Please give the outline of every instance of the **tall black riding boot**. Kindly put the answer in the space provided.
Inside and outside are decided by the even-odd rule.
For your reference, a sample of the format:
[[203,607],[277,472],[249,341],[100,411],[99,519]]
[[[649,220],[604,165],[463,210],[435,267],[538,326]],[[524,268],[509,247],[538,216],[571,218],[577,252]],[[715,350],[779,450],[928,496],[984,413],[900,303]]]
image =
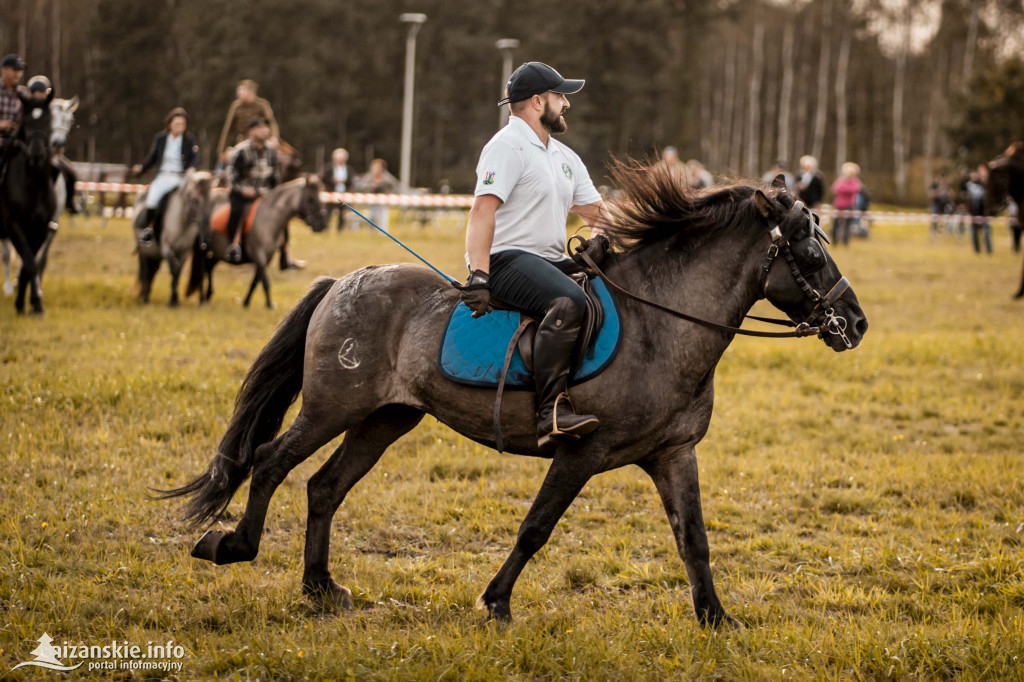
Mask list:
[[154,220],[156,213],[156,209],[145,208],[144,217],[144,224],[138,240],[139,246],[148,246],[156,241],[156,234],[154,228]]
[[537,427],[538,445],[543,448],[559,440],[574,440],[595,430],[599,425],[599,421],[594,415],[576,415],[567,391],[567,384],[573,352],[582,322],[582,313],[570,298],[562,297],[553,301],[537,330],[534,345],[534,372],[538,409],[538,422]]

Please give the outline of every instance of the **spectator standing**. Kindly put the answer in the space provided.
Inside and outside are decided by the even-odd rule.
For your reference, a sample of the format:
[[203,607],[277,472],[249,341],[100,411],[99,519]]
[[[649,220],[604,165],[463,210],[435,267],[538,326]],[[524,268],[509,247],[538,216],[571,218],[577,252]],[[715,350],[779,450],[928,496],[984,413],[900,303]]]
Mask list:
[[269,144],[275,147],[279,139],[279,130],[274,113],[269,101],[257,96],[258,84],[249,78],[239,82],[236,88],[236,99],[230,106],[217,147],[217,156],[221,164],[227,164],[231,147],[247,139],[250,122],[257,118],[264,119],[269,127]]
[[964,185],[964,196],[971,222],[972,243],[975,252],[981,254],[981,248],[979,233],[983,233],[986,252],[992,254],[991,233],[991,226],[987,216],[986,205],[987,190],[981,179],[981,174],[979,170],[973,170],[969,175]]
[[703,189],[712,187],[715,183],[710,173],[699,160],[691,159],[686,163],[686,176],[690,187],[696,189]]
[[779,159],[774,161],[772,166],[766,174],[762,177],[762,181],[765,185],[769,185],[779,173],[784,176],[784,180],[787,191],[791,193],[796,193],[797,189],[796,184],[796,180],[792,174],[785,169],[786,164],[783,160]]
[[[857,211],[857,200],[862,188],[862,184],[859,179],[860,169],[856,163],[846,162],[841,167],[842,176],[835,181],[832,187],[832,191],[834,195],[834,208],[839,212]],[[851,215],[843,216],[837,214],[833,221],[832,242],[838,244],[848,245],[851,231],[856,222],[856,217]]]
[[[371,161],[368,172],[356,178],[356,189],[361,192],[386,194],[399,193],[401,184],[397,178],[387,171],[387,164],[384,159],[378,158]],[[389,206],[385,204],[373,204],[370,209],[370,219],[378,226],[385,231],[389,231]]]
[[668,171],[671,176],[677,183],[682,182],[686,175],[686,169],[679,156],[678,151],[675,146],[666,146],[661,153],[660,162]]
[[928,191],[930,219],[930,232],[933,237],[940,232],[940,220],[945,220],[948,229],[950,221],[939,217],[949,215],[953,208],[952,193],[945,171],[940,171],[938,177],[930,186]]
[[[349,154],[345,148],[337,148],[332,153],[332,163],[330,171],[326,175],[326,181],[328,182],[332,192],[341,193],[348,191],[350,172],[348,164]],[[345,208],[337,201],[330,201],[326,208],[328,226],[334,210],[338,212],[338,218],[337,231],[342,231],[345,224]]]
[[825,191],[825,179],[818,169],[818,162],[816,158],[807,154],[800,158],[801,173],[796,186],[799,197],[809,209],[815,209],[820,203],[824,197]]

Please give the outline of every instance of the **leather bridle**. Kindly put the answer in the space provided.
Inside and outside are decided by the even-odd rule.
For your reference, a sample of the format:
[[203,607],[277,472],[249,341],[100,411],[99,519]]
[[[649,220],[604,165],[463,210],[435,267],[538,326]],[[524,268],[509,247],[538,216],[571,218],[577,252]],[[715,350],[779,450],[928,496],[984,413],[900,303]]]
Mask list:
[[[777,256],[781,254],[786,262],[794,280],[803,293],[815,306],[802,324],[820,329],[823,322],[824,329],[834,335],[838,335],[848,348],[852,348],[853,344],[845,333],[847,325],[846,319],[836,314],[834,306],[837,301],[850,287],[849,281],[844,275],[823,295],[808,282],[793,253],[789,240],[783,234],[780,227],[777,223],[770,231],[771,241],[759,278],[759,292],[761,298],[767,298],[767,286],[770,270]],[[815,221],[813,212],[806,208],[802,201],[797,201],[790,211],[800,211],[807,215],[810,240],[819,237],[827,242],[827,238]],[[753,319],[783,324],[792,323],[785,321],[749,316]]]
[[[853,344],[846,334],[847,320],[836,314],[834,306],[837,301],[851,286],[845,275],[823,295],[808,282],[793,253],[789,240],[783,234],[777,223],[770,230],[771,241],[759,278],[759,298],[766,298],[767,279],[773,263],[780,253],[786,262],[795,281],[805,296],[814,303],[814,307],[806,319],[798,323],[787,320],[748,315],[750,319],[795,328],[790,332],[770,332],[744,329],[702,319],[649,300],[624,289],[608,278],[583,248],[583,238],[577,234],[569,240],[570,248],[573,240],[580,240],[581,244],[575,248],[576,253],[586,266],[603,279],[609,287],[626,297],[685,320],[716,330],[734,334],[766,338],[798,338],[812,336],[822,337],[827,333],[839,336],[847,348],[853,348]],[[813,213],[798,200],[790,211],[800,211],[807,214],[810,227],[810,238],[820,237],[828,241],[815,222]]]

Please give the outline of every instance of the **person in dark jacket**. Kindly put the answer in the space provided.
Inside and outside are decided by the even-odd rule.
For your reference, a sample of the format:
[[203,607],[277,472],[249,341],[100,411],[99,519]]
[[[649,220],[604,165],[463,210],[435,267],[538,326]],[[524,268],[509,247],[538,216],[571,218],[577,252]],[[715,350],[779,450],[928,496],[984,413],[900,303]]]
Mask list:
[[800,158],[801,173],[797,183],[799,197],[809,209],[815,209],[825,196],[825,181],[818,168],[818,160],[812,156],[806,155]]
[[159,240],[161,224],[156,215],[162,199],[180,185],[186,171],[198,167],[200,158],[198,145],[194,136],[187,132],[187,113],[183,108],[178,107],[171,110],[166,117],[164,130],[155,137],[144,163],[134,165],[131,171],[138,176],[156,165],[158,173],[149,186],[146,198],[146,228],[141,234],[139,240],[140,245],[146,245]]

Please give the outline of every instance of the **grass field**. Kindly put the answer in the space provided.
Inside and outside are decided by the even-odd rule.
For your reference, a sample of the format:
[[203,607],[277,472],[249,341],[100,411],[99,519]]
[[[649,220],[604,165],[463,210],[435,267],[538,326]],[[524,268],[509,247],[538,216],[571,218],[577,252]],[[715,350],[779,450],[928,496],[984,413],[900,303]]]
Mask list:
[[[292,473],[272,502],[261,552],[253,563],[218,567],[188,557],[196,535],[183,530],[175,504],[149,501],[146,488],[178,485],[205,468],[229,419],[234,394],[251,360],[317,274],[339,276],[364,264],[404,260],[405,252],[367,231],[315,235],[294,224],[294,253],[311,264],[305,272],[271,273],[278,310],[239,306],[250,272],[219,267],[213,304],[167,309],[168,276],[162,271],[151,306],[139,306],[131,294],[135,266],[125,220],[64,226],[52,251],[44,319],[16,318],[10,298],[0,302],[0,670],[28,660],[45,630],[57,644],[173,643],[184,647],[181,672],[16,670],[9,678],[352,679],[1024,679],[1024,302],[1013,302],[1021,258],[1009,252],[1006,227],[996,230],[996,255],[976,256],[964,241],[928,239],[924,225],[876,225],[873,237],[836,254],[872,324],[859,350],[837,355],[816,341],[737,339],[719,366],[716,415],[698,454],[714,573],[724,605],[746,628],[732,633],[701,629],[694,618],[684,569],[653,485],[638,468],[615,471],[592,480],[517,584],[510,627],[489,623],[472,603],[504,559],[547,462],[493,453],[428,420],[396,444],[348,498],[334,521],[333,575],[354,591],[357,610],[339,615],[318,613],[300,595],[306,480],[327,455],[324,450]],[[449,272],[461,273],[462,235],[406,228],[397,232]],[[230,526],[243,506],[245,487],[231,506]]]

